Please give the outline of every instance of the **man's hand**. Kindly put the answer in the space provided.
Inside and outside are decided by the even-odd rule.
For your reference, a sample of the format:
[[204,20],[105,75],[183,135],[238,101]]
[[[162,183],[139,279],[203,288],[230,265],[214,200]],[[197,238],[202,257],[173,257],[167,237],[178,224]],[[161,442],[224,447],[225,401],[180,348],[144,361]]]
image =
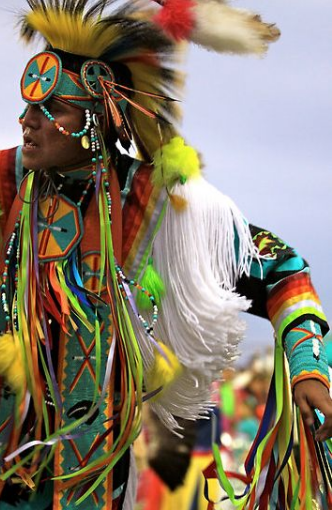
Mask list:
[[309,379],[297,383],[294,388],[294,398],[295,402],[299,408],[305,423],[309,426],[313,425],[314,421],[314,415],[313,411],[315,408],[319,410],[324,414],[325,418],[324,424],[320,426],[315,435],[316,440],[322,441],[332,437],[332,400],[325,385],[318,380],[314,379]]

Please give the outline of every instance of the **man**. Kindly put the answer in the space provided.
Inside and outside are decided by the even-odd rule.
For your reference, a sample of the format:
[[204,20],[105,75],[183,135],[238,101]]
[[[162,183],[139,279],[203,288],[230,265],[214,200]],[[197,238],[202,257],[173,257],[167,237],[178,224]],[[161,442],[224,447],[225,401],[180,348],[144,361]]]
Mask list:
[[[201,43],[200,23],[193,16],[200,12],[201,4],[166,2],[155,18],[150,10],[136,10],[132,3],[103,18],[103,11],[110,2],[66,1],[62,3],[30,0],[31,9],[22,19],[22,36],[29,41],[39,33],[47,46],[29,61],[21,79],[22,98],[28,104],[21,117],[24,147],[1,152],[1,198],[3,243],[0,372],[2,378],[0,440],[2,448],[1,509],[26,502],[36,510],[69,508],[130,509],[132,505],[130,446],[139,433],[142,401],[150,398],[155,411],[169,428],[176,428],[176,417],[197,418],[209,408],[208,385],[237,356],[237,345],[244,331],[238,312],[248,310],[252,298],[252,312],[270,318],[289,359],[294,398],[309,425],[313,420],[312,408],[318,407],[327,418],[316,434],[319,441],[332,434],[332,404],[328,392],[329,382],[322,335],[329,329],[309,277],[307,264],[290,248],[267,231],[248,226],[234,204],[202,179],[196,152],[177,135],[173,122],[177,111],[169,95],[176,88],[177,78],[168,60],[176,46],[173,40],[184,38],[183,28]],[[227,46],[224,36],[207,44],[222,50],[262,51],[267,41],[276,38],[275,28],[236,10],[229,17],[229,23],[249,21],[248,48],[242,40]],[[226,17],[229,7],[210,5]],[[180,32],[174,5],[181,10]],[[252,34],[258,43],[252,47]]]

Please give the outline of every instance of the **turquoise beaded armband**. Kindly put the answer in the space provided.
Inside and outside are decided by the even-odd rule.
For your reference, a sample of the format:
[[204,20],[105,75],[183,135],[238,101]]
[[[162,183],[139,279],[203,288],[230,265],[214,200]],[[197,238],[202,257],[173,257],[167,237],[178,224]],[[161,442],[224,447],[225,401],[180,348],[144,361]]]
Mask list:
[[330,382],[327,358],[320,326],[312,320],[307,320],[298,326],[293,328],[285,337],[285,352],[289,362],[291,383],[292,389],[297,382],[307,379],[318,379],[329,388]]

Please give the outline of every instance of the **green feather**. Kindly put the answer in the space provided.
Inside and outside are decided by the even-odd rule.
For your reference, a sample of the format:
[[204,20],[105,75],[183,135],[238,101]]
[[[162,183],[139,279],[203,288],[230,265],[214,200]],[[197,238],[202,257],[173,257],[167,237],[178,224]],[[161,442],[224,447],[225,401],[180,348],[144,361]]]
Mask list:
[[[153,265],[153,260],[154,259],[150,258],[147,265],[144,273],[139,283],[146,290],[153,296],[158,307],[160,307],[162,298],[165,294],[165,285],[162,279],[156,270]],[[138,307],[142,310],[147,310],[151,309],[152,305],[151,299],[143,292],[139,291],[136,298],[136,302]]]

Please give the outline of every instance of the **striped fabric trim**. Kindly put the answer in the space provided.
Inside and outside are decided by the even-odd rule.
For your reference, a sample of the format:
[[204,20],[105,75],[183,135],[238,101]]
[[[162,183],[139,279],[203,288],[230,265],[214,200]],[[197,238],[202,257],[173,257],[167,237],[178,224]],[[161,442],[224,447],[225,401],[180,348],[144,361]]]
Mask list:
[[152,167],[149,165],[141,165],[136,171],[132,181],[131,189],[127,196],[123,209],[123,266],[128,276],[135,277],[146,256],[154,234],[160,220],[165,202],[165,195],[163,191],[153,186],[151,182]]
[[268,286],[269,294],[267,305],[267,309],[269,317],[279,338],[284,339],[286,329],[288,330],[292,323],[297,324],[299,318],[307,316],[317,317],[320,322],[326,323],[326,317],[322,309],[319,299],[315,290],[312,285],[308,268],[305,268],[303,271],[285,278],[280,282],[272,286]]

